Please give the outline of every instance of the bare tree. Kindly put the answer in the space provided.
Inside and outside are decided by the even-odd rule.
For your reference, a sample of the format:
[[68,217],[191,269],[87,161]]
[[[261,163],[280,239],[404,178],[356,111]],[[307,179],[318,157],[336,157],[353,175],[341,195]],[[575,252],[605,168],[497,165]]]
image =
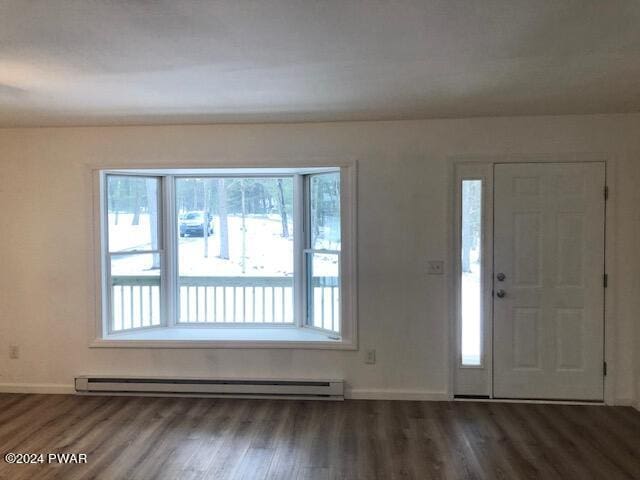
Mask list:
[[[150,178],[146,180],[146,197],[148,201],[149,217],[149,224],[151,231],[151,250],[159,250],[158,235],[158,212],[157,181]],[[153,254],[153,260],[152,269],[160,269],[160,262],[159,255]]]
[[282,238],[289,238],[288,222],[283,189],[282,179],[277,179],[278,191],[278,200],[281,217],[282,225]]
[[[108,188],[109,192],[108,197],[109,208],[109,212],[115,212],[115,218],[114,221],[117,226],[119,222],[119,184],[117,179],[111,176],[108,180]],[[118,199],[118,201],[115,200]]]
[[245,179],[241,179],[240,183],[241,193],[241,218],[242,224],[241,228],[242,232],[242,245],[241,266],[242,274],[246,273],[246,234],[247,230],[246,223],[246,186]]
[[130,182],[130,188],[132,187],[134,191],[133,198],[134,202],[133,211],[134,215],[133,216],[131,225],[135,226],[139,225],[140,220],[140,216],[143,205],[142,198],[140,190],[140,186],[137,180],[132,181],[134,182]]
[[203,196],[204,200],[203,213],[203,224],[202,228],[203,230],[204,252],[204,257],[208,259],[209,249],[209,244],[210,218],[210,208],[211,200],[210,196],[211,194],[209,186],[209,180],[205,179],[203,183],[203,187],[204,191]]
[[480,239],[480,216],[481,188],[479,182],[464,182],[462,192],[463,199],[462,204],[462,214],[463,218],[461,236],[461,267],[463,272],[467,273],[471,272],[471,251],[479,245]]
[[218,204],[219,224],[220,246],[220,252],[219,257],[223,259],[229,259],[229,243],[228,228],[227,207],[227,203],[225,181],[223,178],[219,178],[217,187],[218,193]]

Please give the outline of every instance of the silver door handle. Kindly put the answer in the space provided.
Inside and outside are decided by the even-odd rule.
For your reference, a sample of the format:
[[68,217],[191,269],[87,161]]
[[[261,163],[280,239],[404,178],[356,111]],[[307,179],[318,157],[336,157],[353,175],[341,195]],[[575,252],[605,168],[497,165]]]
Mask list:
[[499,298],[504,298],[506,294],[505,290],[501,289],[500,289],[496,292],[496,296]]

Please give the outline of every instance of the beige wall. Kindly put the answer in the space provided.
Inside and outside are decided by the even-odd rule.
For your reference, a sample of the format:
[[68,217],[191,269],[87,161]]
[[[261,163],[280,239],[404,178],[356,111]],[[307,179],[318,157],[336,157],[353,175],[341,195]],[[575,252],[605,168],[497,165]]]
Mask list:
[[[609,303],[614,321],[613,338],[609,338],[611,370],[616,376],[611,395],[622,402],[631,402],[640,387],[640,328],[637,323],[640,304],[640,209],[640,115],[612,115],[350,123],[36,129],[0,129],[0,387],[7,390],[45,384],[68,386],[76,373],[111,374],[218,376],[313,376],[346,378],[356,395],[372,396],[437,397],[448,390],[449,276],[426,276],[426,259],[445,259],[450,272],[450,215],[452,156],[527,159],[537,156],[581,159],[597,154],[609,160],[610,183],[614,185],[609,218],[614,227],[608,244],[614,257]],[[194,166],[211,163],[237,165],[244,163],[287,164],[306,163],[314,159],[354,159],[358,160],[359,242],[359,351],[88,349],[87,330],[94,313],[92,301],[91,194],[86,178],[89,167],[106,166],[170,164]],[[364,365],[364,348],[377,349],[377,365]],[[8,360],[8,344],[21,346],[21,359]]]

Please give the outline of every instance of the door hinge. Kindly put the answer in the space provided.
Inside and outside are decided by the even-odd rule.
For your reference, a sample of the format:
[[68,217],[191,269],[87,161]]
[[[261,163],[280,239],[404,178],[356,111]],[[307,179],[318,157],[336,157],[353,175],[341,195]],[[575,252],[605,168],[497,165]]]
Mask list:
[[603,274],[603,287],[606,288],[608,287],[608,274],[604,273],[606,274]]
[[607,374],[607,362],[605,362],[607,361],[603,362],[603,375],[606,376]]
[[609,188],[610,187],[606,186],[604,188],[604,199],[607,200],[608,200],[609,196]]

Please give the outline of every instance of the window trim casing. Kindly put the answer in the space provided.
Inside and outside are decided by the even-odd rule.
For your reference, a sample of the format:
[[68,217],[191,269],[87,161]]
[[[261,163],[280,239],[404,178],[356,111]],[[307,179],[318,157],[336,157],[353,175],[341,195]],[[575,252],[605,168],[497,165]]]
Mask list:
[[[320,175],[334,172],[318,172],[302,175],[303,185],[302,202],[297,202],[302,204],[303,208],[303,216],[301,219],[304,231],[302,238],[302,248],[298,255],[302,260],[302,274],[303,290],[301,297],[304,310],[300,318],[303,323],[303,327],[315,330],[326,334],[331,338],[339,337],[342,333],[342,327],[339,333],[332,330],[314,326],[312,323],[310,307],[313,303],[309,301],[309,258],[315,253],[325,253],[338,256],[338,271],[342,280],[342,234],[341,237],[341,250],[314,249],[312,244],[311,219],[309,214],[311,211],[311,179],[313,175]],[[342,185],[343,179],[341,174],[340,180],[341,184],[340,209],[342,223]],[[341,222],[341,234],[344,230],[344,226]],[[340,294],[342,297],[343,292],[340,286]],[[342,320],[340,317],[339,321],[341,324]]]
[[[111,289],[106,287],[111,278],[111,259],[113,255],[132,255],[155,254],[159,255],[160,265],[160,293],[159,297],[160,307],[160,324],[133,328],[126,331],[144,331],[166,327],[168,321],[166,309],[162,308],[163,301],[167,296],[167,263],[165,231],[163,220],[166,209],[164,190],[164,183],[162,177],[134,171],[126,174],[122,173],[115,174],[105,170],[99,172],[100,190],[100,209],[99,216],[101,225],[99,249],[102,275],[102,280],[99,288],[102,298],[106,299],[100,305],[101,316],[108,321],[101,321],[101,329],[104,337],[119,333],[112,330],[112,313],[113,302]],[[158,221],[157,226],[158,250],[139,250],[128,252],[111,252],[109,245],[108,220],[108,193],[106,187],[108,177],[116,175],[152,179],[158,180],[157,201],[157,209]]]
[[[459,162],[454,165],[454,218],[452,247],[453,253],[453,308],[454,320],[453,324],[454,336],[452,361],[453,389],[456,395],[481,395],[490,394],[489,386],[492,382],[492,374],[493,370],[492,341],[493,318],[491,290],[493,271],[493,164]],[[481,352],[480,365],[463,365],[461,354],[461,260],[460,256],[462,208],[462,184],[463,180],[478,180],[482,181],[481,247],[482,262],[481,287]]]
[[[357,331],[357,204],[357,161],[343,162],[324,161],[314,165],[268,166],[200,166],[189,168],[170,166],[159,166],[89,167],[93,196],[93,214],[91,218],[91,227],[94,233],[90,254],[97,286],[95,297],[95,318],[90,322],[89,347],[156,348],[274,348],[358,350]],[[340,340],[330,339],[328,334],[336,334],[322,330],[318,331],[318,341],[304,340],[245,340],[212,339],[202,340],[179,340],[117,339],[118,333],[109,335],[103,304],[105,279],[104,255],[92,255],[95,251],[102,252],[104,234],[108,234],[100,213],[106,210],[106,196],[103,191],[102,175],[114,173],[146,176],[165,176],[168,171],[195,171],[194,176],[200,176],[203,171],[226,170],[209,176],[250,176],[242,170],[261,171],[257,176],[283,176],[282,171],[295,172],[300,179],[305,174],[329,172],[340,170],[341,186],[341,241],[342,245],[340,266],[341,298],[340,313],[341,323]],[[284,324],[240,326],[236,328],[259,330],[271,328],[317,330],[313,327],[295,324],[291,325]],[[170,236],[165,227],[162,240],[165,250],[172,248]],[[175,214],[165,203],[166,195],[162,195],[163,216]],[[146,327],[142,330],[166,328],[166,323],[159,326]],[[297,309],[306,311],[306,306],[298,302]],[[174,268],[167,260],[164,271]],[[302,256],[296,255],[293,262],[302,262]],[[304,323],[304,317],[298,315],[297,319]],[[302,222],[297,222],[296,228],[302,228]],[[304,279],[304,275],[296,275],[298,280]],[[162,189],[172,188],[162,183]],[[294,238],[302,239],[298,231]],[[212,325],[202,325],[205,329]]]

